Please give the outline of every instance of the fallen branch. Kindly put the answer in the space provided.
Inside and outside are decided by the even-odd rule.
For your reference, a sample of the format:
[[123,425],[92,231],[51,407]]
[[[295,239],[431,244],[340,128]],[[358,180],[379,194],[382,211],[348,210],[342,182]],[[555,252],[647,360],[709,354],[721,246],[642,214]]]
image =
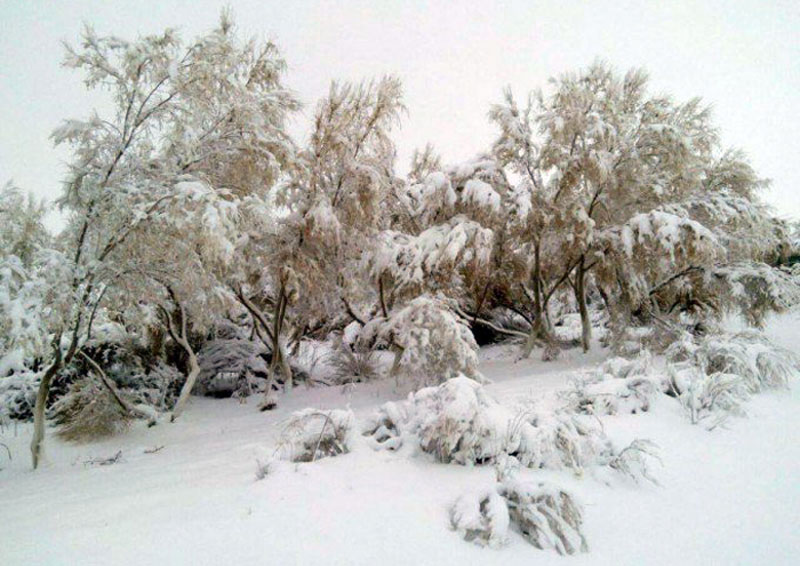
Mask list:
[[116,402],[128,416],[137,416],[148,420],[148,426],[153,426],[155,423],[154,415],[133,405],[123,398],[121,394],[114,384],[101,367],[89,356],[82,350],[79,353],[91,366],[100,378],[101,382],[108,390]]
[[120,449],[114,456],[106,458],[93,458],[84,462],[84,465],[98,465],[102,466],[111,465],[117,463],[121,460],[122,455],[122,451]]
[[498,326],[491,322],[476,315],[471,316],[456,306],[455,310],[458,315],[467,321],[472,320],[473,322],[477,322],[486,326],[499,333],[511,336],[515,336],[524,338],[528,338],[528,334],[524,332],[505,328]]

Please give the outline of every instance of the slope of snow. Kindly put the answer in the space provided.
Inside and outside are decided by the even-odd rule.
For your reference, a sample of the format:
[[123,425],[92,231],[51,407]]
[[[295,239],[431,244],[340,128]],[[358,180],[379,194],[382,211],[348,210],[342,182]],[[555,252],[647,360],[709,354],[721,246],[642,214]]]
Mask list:
[[[66,564],[234,564],[506,564],[796,564],[800,538],[800,384],[794,382],[790,391],[762,394],[746,405],[750,417],[733,419],[713,432],[689,424],[677,402],[660,397],[648,414],[603,417],[604,429],[618,445],[642,436],[658,443],[663,464],[652,469],[662,485],[633,484],[605,476],[576,478],[566,473],[521,470],[520,478],[550,481],[573,492],[584,507],[589,553],[568,558],[532,547],[515,532],[503,549],[482,548],[462,540],[449,526],[448,509],[464,493],[492,486],[495,475],[493,468],[435,464],[430,456],[375,452],[358,436],[350,454],[311,463],[274,465],[264,480],[255,480],[256,463],[269,460],[284,421],[292,411],[305,407],[351,408],[360,420],[385,401],[404,397],[407,391],[395,391],[388,382],[346,388],[297,389],[283,398],[278,411],[257,413],[255,399],[244,405],[232,400],[193,399],[181,422],[149,428],[137,426],[124,435],[97,444],[73,446],[48,437],[46,466],[36,472],[29,471],[30,426],[4,428],[0,441],[8,445],[15,459],[10,464],[0,450],[0,507],[4,521],[0,533],[0,561],[4,566]],[[556,362],[514,361],[515,352],[504,346],[483,350],[481,370],[494,381],[487,390],[504,404],[529,400],[549,404],[578,368],[595,366],[606,354],[597,348],[587,356],[575,351]],[[797,314],[774,321],[766,332],[783,346],[796,350],[800,341],[800,318]],[[120,462],[105,466],[84,463],[94,458],[111,456],[122,450]],[[163,445],[156,453],[144,452]]]

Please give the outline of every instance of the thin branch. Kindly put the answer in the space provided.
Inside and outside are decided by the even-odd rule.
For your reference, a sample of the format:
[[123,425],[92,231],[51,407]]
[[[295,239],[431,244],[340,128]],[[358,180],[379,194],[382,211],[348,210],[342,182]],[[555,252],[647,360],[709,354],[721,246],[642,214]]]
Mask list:
[[456,313],[464,319],[467,320],[473,319],[473,320],[494,330],[499,333],[511,336],[526,338],[528,337],[528,333],[500,327],[489,321],[467,313],[455,306]]

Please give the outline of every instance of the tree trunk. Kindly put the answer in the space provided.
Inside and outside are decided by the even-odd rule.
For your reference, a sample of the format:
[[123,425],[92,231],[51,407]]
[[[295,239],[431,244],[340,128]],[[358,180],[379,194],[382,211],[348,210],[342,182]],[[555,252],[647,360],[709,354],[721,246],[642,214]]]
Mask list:
[[393,342],[390,348],[394,353],[393,363],[390,370],[389,375],[394,378],[395,382],[395,386],[398,390],[400,385],[401,365],[401,360],[403,353],[403,349],[395,344]]
[[538,241],[534,246],[533,294],[532,300],[533,304],[533,310],[532,315],[533,321],[530,333],[523,348],[522,358],[528,358],[532,352],[533,349],[537,344],[549,342],[549,335],[547,325],[544,314],[546,306],[542,299],[541,276],[540,253]]
[[286,313],[288,298],[285,294],[285,290],[282,284],[276,316],[276,322],[273,334],[274,345],[273,350],[273,363],[276,359],[277,355],[277,361],[280,365],[284,380],[284,386],[287,391],[291,391],[293,387],[293,374],[287,358],[285,350],[280,340],[280,336],[282,331]]
[[188,374],[172,413],[170,420],[172,423],[181,415],[184,409],[201,369],[199,365],[195,354],[188,342],[182,341],[181,345],[187,353],[189,358],[189,366],[190,370]]
[[30,447],[32,456],[32,465],[34,470],[37,468],[40,462],[42,446],[45,432],[45,413],[46,405],[52,381],[61,365],[62,360],[60,348],[56,344],[55,351],[55,358],[52,364],[48,368],[43,376],[38,389],[34,411],[34,429],[33,436]]
[[186,314],[184,308],[175,298],[174,294],[170,290],[170,293],[180,312],[180,331],[177,330],[172,314],[163,309],[162,310],[166,319],[168,331],[173,340],[184,349],[188,356],[189,372],[174,407],[169,422],[173,422],[182,414],[200,371],[200,367],[196,355],[191,346],[188,339]]
[[576,276],[576,283],[574,288],[576,300],[578,304],[582,328],[582,333],[581,340],[583,351],[588,352],[590,348],[591,336],[591,323],[586,302],[585,275],[584,264],[585,266],[584,258],[581,258],[577,267]]

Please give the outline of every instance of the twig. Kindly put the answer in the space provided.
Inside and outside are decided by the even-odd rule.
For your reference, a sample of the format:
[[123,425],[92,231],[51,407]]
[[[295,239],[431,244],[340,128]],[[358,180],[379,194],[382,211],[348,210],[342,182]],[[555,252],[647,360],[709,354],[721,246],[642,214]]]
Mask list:
[[165,447],[164,445],[160,445],[150,449],[145,449],[144,452],[146,454],[153,454],[158,452],[164,448]]
[[[316,461],[316,456],[322,441],[323,435],[328,422],[331,422],[331,426],[334,427],[329,414],[330,413],[318,412],[317,415],[324,416],[325,420],[322,427],[313,453],[312,454],[312,462]],[[335,435],[335,429],[334,432]]]

